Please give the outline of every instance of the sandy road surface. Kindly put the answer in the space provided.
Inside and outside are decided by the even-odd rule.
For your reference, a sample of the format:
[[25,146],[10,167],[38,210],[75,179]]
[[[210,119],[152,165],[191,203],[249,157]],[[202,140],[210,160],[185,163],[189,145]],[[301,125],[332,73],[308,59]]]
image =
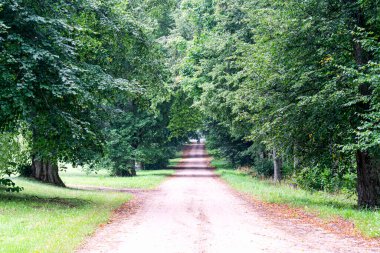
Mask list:
[[93,237],[89,238],[86,243],[78,252],[83,253],[144,252],[167,253],[188,253],[211,252],[219,253],[228,252],[238,253],[243,252],[278,252],[380,252],[380,249],[367,248],[351,238],[342,238],[324,231],[311,225],[299,224],[291,224],[285,227],[284,223],[273,222],[269,219],[261,216],[252,208],[252,204],[240,197],[230,189],[227,185],[217,178],[212,170],[208,169],[208,159],[202,144],[192,144],[185,148],[184,156],[179,170],[156,190],[148,193],[134,214],[126,218],[117,220],[98,230]]

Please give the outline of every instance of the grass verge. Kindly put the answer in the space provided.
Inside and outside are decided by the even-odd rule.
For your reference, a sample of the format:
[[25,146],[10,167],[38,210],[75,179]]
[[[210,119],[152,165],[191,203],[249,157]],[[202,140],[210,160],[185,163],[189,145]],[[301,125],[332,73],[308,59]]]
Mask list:
[[271,203],[285,204],[291,207],[301,208],[307,212],[315,214],[318,217],[327,220],[333,220],[340,217],[353,223],[358,231],[366,237],[375,238],[380,237],[380,210],[368,210],[358,209],[356,203],[356,199],[345,195],[335,194],[331,194],[324,192],[312,192],[299,189],[295,189],[285,184],[277,185],[267,181],[259,180],[245,173],[229,169],[232,167],[225,161],[221,159],[214,159],[211,164],[217,169],[217,173],[228,183],[235,189],[241,192],[248,194],[261,201]]
[[174,158],[169,160],[169,167],[173,167],[177,166],[180,162],[182,158],[183,152],[184,151],[178,151],[175,156]]
[[94,172],[87,174],[81,170],[77,168],[68,168],[65,172],[61,173],[61,177],[66,185],[78,185],[87,186],[104,187],[108,187],[116,189],[128,188],[135,189],[153,189],[157,187],[165,178],[173,174],[174,171],[169,169],[167,170],[138,171],[137,172],[137,176],[133,177],[117,177],[109,176],[109,172],[105,170],[100,170],[95,174]]
[[[124,193],[77,190],[68,188],[61,188],[22,178],[13,178],[16,184],[25,189],[20,193],[6,193],[0,192],[0,253],[38,253],[73,252],[87,236],[91,234],[99,225],[108,221],[113,211],[127,201],[131,199],[132,195]],[[107,171],[103,170],[96,173],[87,174],[78,168],[69,168],[60,174],[65,184],[72,185],[101,186],[115,188],[128,188],[151,189],[156,187],[168,176],[172,174],[175,170],[138,171],[138,176],[131,178],[109,177]],[[176,158],[170,161],[170,166],[176,166],[180,160],[181,153],[178,153]]]
[[[87,236],[94,232],[99,225],[108,221],[113,210],[132,198],[132,195],[118,192],[107,192],[76,190],[68,188],[62,188],[40,183],[36,181],[23,178],[13,178],[16,184],[25,189],[20,193],[6,193],[0,192],[0,252],[5,253],[44,252],[48,253],[53,252],[73,252]],[[136,177],[131,178],[109,177],[107,171],[103,170],[96,173],[87,174],[80,169],[71,167],[61,174],[63,180],[67,185],[101,186],[115,188],[128,188],[151,189],[155,188],[168,176],[174,173],[172,169],[148,171],[139,171]],[[181,153],[178,153],[176,158],[170,161],[170,166],[175,166],[180,162]]]
[[33,252],[59,252],[63,253],[67,252],[71,252],[83,241],[85,237],[93,232],[99,224],[104,223],[109,219],[112,211],[130,199],[131,195],[125,193],[84,191],[61,188],[52,186],[21,178],[13,180],[20,186],[24,187],[24,191],[20,193],[0,193],[0,252],[10,252],[14,253]]
[[108,187],[116,189],[128,188],[131,189],[153,189],[157,187],[163,180],[174,173],[173,167],[174,167],[181,161],[182,152],[177,152],[176,157],[169,160],[169,164],[168,169],[164,170],[143,170],[137,171],[137,176],[133,177],[114,177],[109,175],[109,171],[105,170],[100,170],[96,172],[85,173],[82,169],[69,166],[67,168],[64,172],[60,173],[62,179],[66,185],[81,186]]

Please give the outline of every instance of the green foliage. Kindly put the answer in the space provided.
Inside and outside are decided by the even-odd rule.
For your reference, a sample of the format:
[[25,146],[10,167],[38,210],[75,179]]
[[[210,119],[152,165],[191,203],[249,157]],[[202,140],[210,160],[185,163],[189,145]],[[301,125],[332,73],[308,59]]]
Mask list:
[[174,97],[174,101],[170,109],[170,121],[168,127],[171,133],[171,138],[185,138],[190,134],[195,133],[199,130],[202,125],[202,115],[198,108],[193,105],[193,100],[182,93],[178,92]]
[[374,161],[366,162],[375,168],[379,158],[380,82],[380,30],[377,0],[353,1],[324,0],[294,1],[170,0],[117,0],[95,1],[89,0],[57,1],[1,0],[0,11],[0,130],[7,131],[16,130],[21,121],[25,126],[31,155],[37,159],[86,164],[106,161],[115,174],[133,175],[136,162],[148,168],[164,167],[179,145],[200,131],[206,134],[210,145],[237,167],[244,166],[252,167],[259,175],[272,176],[270,163],[273,159],[273,149],[282,162],[285,176],[296,174],[303,187],[327,190],[352,189],[355,154],[364,153]]
[[214,149],[218,151],[218,155],[227,158],[230,162],[236,166],[245,166],[249,165],[253,163],[253,155],[251,151],[252,142],[246,142],[229,134],[227,129],[216,122],[212,121],[205,124],[205,128],[204,132],[207,137],[207,145],[209,149]]
[[0,11],[0,81],[1,85],[0,98],[0,129],[16,129],[20,121],[24,123],[33,160],[61,161],[77,164],[93,164],[106,159],[116,171],[133,171],[134,161],[145,162],[149,164],[165,163],[178,143],[176,139],[168,140],[169,134],[167,130],[170,96],[166,85],[169,75],[165,68],[163,51],[155,39],[167,33],[172,20],[166,8],[174,8],[175,1],[166,1],[158,4],[154,1],[133,1],[129,3],[123,0],[91,1],[87,0],[59,1],[44,0],[37,3],[29,0],[2,0]]
[[331,170],[328,168],[322,168],[316,167],[312,168],[304,167],[298,174],[296,180],[297,184],[301,187],[305,189],[312,190],[324,190],[329,191],[333,190],[334,186],[334,179]]
[[[351,189],[355,179],[352,174],[356,169],[355,154],[358,150],[369,152],[376,161],[379,157],[379,60],[380,45],[379,40],[380,28],[377,1],[273,1],[261,0],[241,1],[219,0],[215,1],[182,1],[175,16],[176,27],[171,34],[177,40],[172,40],[177,59],[174,72],[177,83],[194,101],[193,106],[198,107],[207,120],[205,133],[212,148],[218,148],[236,167],[249,165],[261,175],[270,176],[271,149],[276,149],[285,166],[283,170],[290,176],[296,172],[303,187],[330,190]],[[187,45],[176,51],[179,42]],[[350,182],[345,186],[348,177]]]
[[17,175],[19,167],[28,165],[28,160],[29,150],[25,139],[24,139],[19,131],[15,132],[5,132],[0,135],[0,191],[2,190],[14,192],[18,192],[22,190],[22,188],[17,186],[13,183],[11,179],[5,177]]
[[[36,3],[29,1],[3,1],[0,17],[6,27],[5,31],[1,35],[2,43],[0,47],[2,57],[2,87],[1,92],[2,102],[11,101],[12,108],[7,105],[1,107],[2,129],[12,123],[17,124],[16,120],[22,119],[31,133],[31,151],[33,155],[53,159],[69,160],[75,162],[86,160],[87,150],[99,150],[99,139],[96,135],[98,123],[97,112],[99,100],[96,95],[102,87],[87,78],[90,73],[94,73],[93,67],[78,59],[78,45],[76,41],[80,28],[70,23],[70,18],[64,13],[74,11],[70,3],[63,1],[58,2],[49,0]],[[103,85],[111,84],[114,80],[110,80]],[[83,2],[77,2],[79,8]],[[107,74],[103,72],[104,79]]]
[[126,175],[130,175],[134,174],[135,166],[136,162],[141,164],[145,169],[164,169],[168,163],[169,158],[173,157],[178,146],[179,142],[175,139],[169,140],[171,134],[167,127],[169,123],[169,113],[167,104],[158,105],[159,112],[154,113],[153,111],[138,107],[136,104],[132,103],[128,107],[122,108],[121,106],[110,121],[111,124],[104,129],[107,138],[106,151],[106,158],[111,166],[112,174],[121,175],[124,170]]
[[299,171],[295,177],[295,182],[301,187],[305,189],[312,190],[319,190],[331,192],[335,192],[340,191],[348,193],[354,193],[356,189],[356,182],[357,178],[355,173],[348,171],[340,171],[335,175],[331,168],[325,167],[316,166],[311,168],[310,167],[306,167]]
[[266,158],[262,158],[255,162],[255,163],[252,167],[252,168],[257,174],[262,176],[267,177],[273,176],[273,161],[270,159]]
[[5,190],[7,192],[19,192],[23,190],[23,188],[16,185],[11,179],[5,178],[0,178],[0,190]]
[[5,132],[0,135],[0,154],[1,152],[0,161],[0,176],[7,175],[9,176],[17,174],[17,168],[22,165],[27,164],[28,154],[29,149],[26,141],[19,132]]

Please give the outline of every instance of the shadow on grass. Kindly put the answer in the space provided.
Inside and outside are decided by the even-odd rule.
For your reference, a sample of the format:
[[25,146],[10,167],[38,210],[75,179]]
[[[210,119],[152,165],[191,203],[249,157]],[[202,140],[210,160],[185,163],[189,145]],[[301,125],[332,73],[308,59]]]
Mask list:
[[0,203],[11,203],[9,202],[17,203],[21,203],[35,208],[38,207],[47,207],[50,205],[54,205],[55,207],[66,208],[82,208],[87,206],[91,204],[92,202],[88,200],[81,199],[75,198],[71,198],[49,197],[40,197],[38,196],[19,193],[0,193]]

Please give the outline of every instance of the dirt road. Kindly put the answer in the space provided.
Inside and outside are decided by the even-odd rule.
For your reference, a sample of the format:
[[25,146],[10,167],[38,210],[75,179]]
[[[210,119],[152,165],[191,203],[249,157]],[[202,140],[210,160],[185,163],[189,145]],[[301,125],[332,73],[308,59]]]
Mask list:
[[252,208],[252,204],[240,197],[216,176],[213,171],[208,168],[209,161],[202,144],[193,144],[186,147],[183,159],[179,169],[173,176],[162,184],[158,190],[148,193],[134,214],[126,218],[117,220],[98,230],[78,252],[85,253],[105,252],[109,253],[121,252],[188,253],[213,252],[217,253],[230,252],[236,253],[245,252],[279,252],[380,252],[380,250],[367,248],[351,238],[343,238],[306,224],[291,224],[285,227],[283,223],[274,222],[267,217],[262,217]]

